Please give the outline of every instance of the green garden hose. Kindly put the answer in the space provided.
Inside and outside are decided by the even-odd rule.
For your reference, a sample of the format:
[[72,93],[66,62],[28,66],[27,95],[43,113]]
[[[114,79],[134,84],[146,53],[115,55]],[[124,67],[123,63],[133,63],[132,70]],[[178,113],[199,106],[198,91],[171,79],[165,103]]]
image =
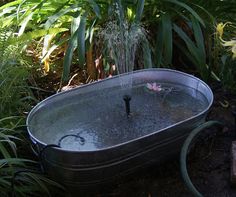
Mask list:
[[182,147],[180,157],[180,164],[181,174],[185,184],[188,189],[194,196],[199,197],[203,197],[203,195],[196,189],[192,183],[188,174],[186,163],[188,151],[190,145],[192,141],[199,133],[205,129],[210,127],[214,125],[222,126],[222,123],[221,123],[217,121],[208,121],[199,126],[193,130],[191,132],[187,138],[186,139]]

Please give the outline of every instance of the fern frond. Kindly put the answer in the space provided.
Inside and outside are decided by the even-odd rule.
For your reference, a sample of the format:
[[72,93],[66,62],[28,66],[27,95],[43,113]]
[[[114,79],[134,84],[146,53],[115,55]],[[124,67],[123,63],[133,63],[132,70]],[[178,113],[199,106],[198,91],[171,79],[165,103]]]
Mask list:
[[13,35],[13,33],[12,29],[8,28],[1,28],[0,26],[0,72],[2,72],[4,66],[8,61],[11,65],[17,58],[19,53],[17,51],[17,46],[10,43],[10,40]]

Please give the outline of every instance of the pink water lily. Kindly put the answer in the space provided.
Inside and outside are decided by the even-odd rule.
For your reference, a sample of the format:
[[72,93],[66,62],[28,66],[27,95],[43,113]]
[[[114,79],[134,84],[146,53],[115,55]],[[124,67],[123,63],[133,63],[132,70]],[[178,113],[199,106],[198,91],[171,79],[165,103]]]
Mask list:
[[161,85],[157,85],[155,81],[154,83],[147,83],[146,86],[148,89],[153,91],[158,92],[162,90]]

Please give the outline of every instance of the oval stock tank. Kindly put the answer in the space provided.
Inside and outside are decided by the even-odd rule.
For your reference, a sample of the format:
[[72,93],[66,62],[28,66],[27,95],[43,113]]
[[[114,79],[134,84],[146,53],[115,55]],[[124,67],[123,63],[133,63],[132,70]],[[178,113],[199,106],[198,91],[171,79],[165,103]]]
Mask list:
[[[206,83],[191,75],[174,70],[166,69],[146,69],[120,75],[86,85],[64,92],[56,94],[44,100],[35,106],[29,114],[27,120],[27,124],[28,132],[35,150],[41,157],[44,168],[51,178],[69,187],[85,186],[98,185],[115,179],[121,177],[149,164],[154,162],[158,163],[179,153],[181,147],[189,132],[204,122],[208,111],[213,101],[213,95],[211,90]],[[130,95],[130,114],[127,115],[123,98],[124,95]],[[133,83],[124,85],[125,80]]]

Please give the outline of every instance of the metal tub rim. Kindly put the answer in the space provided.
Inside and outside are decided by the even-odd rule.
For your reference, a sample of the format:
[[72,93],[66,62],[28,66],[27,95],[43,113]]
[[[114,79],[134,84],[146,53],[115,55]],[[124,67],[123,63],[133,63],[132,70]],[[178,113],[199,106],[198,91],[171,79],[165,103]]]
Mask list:
[[[192,75],[179,71],[171,69],[159,68],[148,68],[150,69],[145,69],[134,71],[131,74],[134,75],[144,72],[165,72],[180,75],[197,81],[203,85],[207,90],[210,95],[208,99],[208,106],[201,112],[184,120],[180,121],[176,123],[159,130],[137,138],[117,144],[104,148],[102,148],[94,150],[71,150],[60,148],[54,147],[55,150],[64,152],[65,153],[85,153],[83,154],[89,153],[100,152],[119,147],[126,145],[139,140],[143,138],[145,138],[175,127],[180,125],[186,122],[188,122],[198,117],[202,116],[208,112],[213,102],[213,94],[210,88],[205,82],[198,78]],[[47,144],[38,139],[31,133],[30,128],[30,119],[39,108],[45,105],[45,103],[55,98],[65,94],[72,93],[82,88],[86,88],[87,86],[91,86],[95,84],[106,83],[106,81],[113,80],[120,77],[129,75],[130,73],[123,73],[125,74],[118,75],[111,78],[107,78],[100,81],[93,82],[89,84],[86,84],[76,88],[63,92],[58,93],[51,96],[38,103],[29,113],[26,120],[27,130],[30,137],[33,143],[37,144],[41,144],[41,146],[45,146],[49,144]]]

